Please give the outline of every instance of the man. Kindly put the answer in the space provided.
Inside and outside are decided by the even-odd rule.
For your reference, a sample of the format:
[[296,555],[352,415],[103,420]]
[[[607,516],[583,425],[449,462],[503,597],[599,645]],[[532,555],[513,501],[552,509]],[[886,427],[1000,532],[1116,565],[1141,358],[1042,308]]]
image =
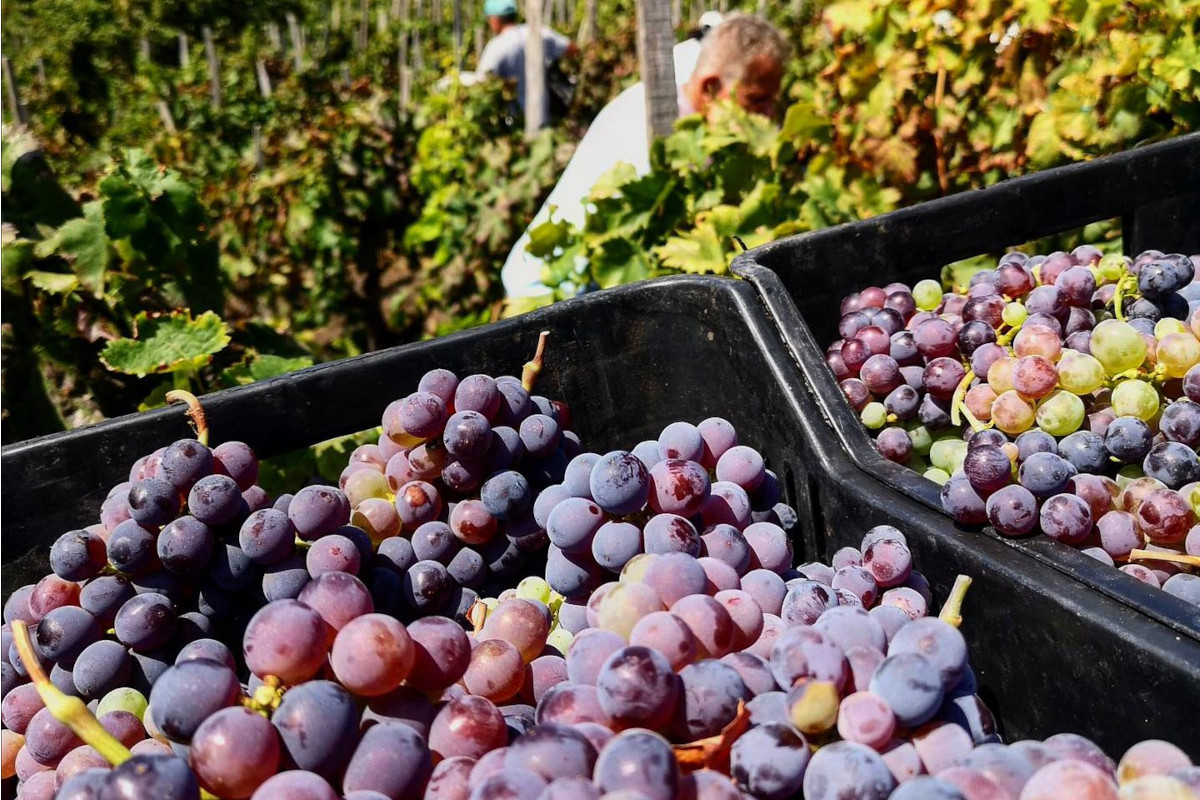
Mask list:
[[[748,111],[772,115],[790,48],[784,38],[769,22],[744,14],[733,14],[718,22],[708,18],[711,26],[697,47],[694,39],[677,44],[673,52],[680,114],[707,114],[717,101],[733,100]],[[543,262],[526,251],[530,230],[550,220],[552,207],[556,218],[582,228],[586,217],[585,199],[599,178],[620,162],[630,163],[640,176],[649,172],[649,147],[647,142],[644,85],[639,82],[624,91],[598,113],[551,193],[506,260],[501,275],[508,298],[545,296],[549,290],[540,282]]]
[[[516,81],[518,100],[521,111],[525,113],[525,49],[528,31],[526,25],[517,23],[518,9],[516,0],[485,0],[484,11],[493,37],[484,48],[476,71],[478,75],[492,74],[503,79]],[[560,33],[544,26],[542,32],[544,51],[547,63],[576,52],[576,45]],[[542,120],[550,121],[549,106],[549,92],[543,100],[546,104]]]

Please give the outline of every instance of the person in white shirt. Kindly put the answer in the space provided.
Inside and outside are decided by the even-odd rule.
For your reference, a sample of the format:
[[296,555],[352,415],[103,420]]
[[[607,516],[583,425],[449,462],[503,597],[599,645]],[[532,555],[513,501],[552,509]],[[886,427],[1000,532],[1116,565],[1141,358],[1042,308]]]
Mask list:
[[[481,77],[490,74],[506,80],[515,80],[520,109],[524,114],[526,105],[525,88],[525,50],[528,33],[527,25],[517,23],[518,13],[516,0],[485,0],[484,12],[493,36],[481,53],[475,74]],[[548,62],[553,62],[576,51],[576,45],[565,36],[544,25],[542,32],[544,52]],[[550,120],[549,105],[549,92],[544,98],[545,106],[542,118],[547,124]]]
[[[529,231],[552,219],[566,221],[581,229],[586,218],[586,198],[599,178],[620,162],[631,164],[640,176],[650,171],[644,87],[640,82],[623,91],[596,116],[543,206],[510,252],[500,275],[508,298],[542,297],[551,291],[541,283],[543,260],[528,253]],[[706,113],[715,101],[732,99],[748,111],[772,115],[790,48],[781,33],[765,20],[745,14],[731,14],[712,27],[699,42],[690,39],[674,47],[674,62],[680,114]]]

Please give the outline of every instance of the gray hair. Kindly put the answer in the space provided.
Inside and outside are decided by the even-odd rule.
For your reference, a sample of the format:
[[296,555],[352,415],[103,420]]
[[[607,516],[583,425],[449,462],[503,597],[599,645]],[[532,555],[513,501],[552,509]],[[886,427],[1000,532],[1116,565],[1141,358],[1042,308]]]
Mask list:
[[725,17],[723,21],[704,36],[694,72],[716,71],[724,84],[733,84],[740,80],[747,65],[759,57],[766,56],[781,65],[785,65],[790,53],[790,47],[784,36],[770,23],[756,16],[743,13],[734,13]]

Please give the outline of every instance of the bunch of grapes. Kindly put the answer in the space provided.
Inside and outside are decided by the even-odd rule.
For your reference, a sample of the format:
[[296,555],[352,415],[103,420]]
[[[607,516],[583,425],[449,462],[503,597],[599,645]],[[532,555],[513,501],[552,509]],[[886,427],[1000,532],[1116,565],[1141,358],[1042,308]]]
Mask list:
[[1133,259],[1082,245],[1071,252],[1029,257],[1017,251],[1003,255],[995,269],[977,272],[964,292],[944,293],[937,280],[868,288],[843,300],[838,340],[827,349],[826,361],[884,457],[919,471],[942,486],[943,508],[962,524],[990,523],[1006,537],[1040,532],[1086,552],[1184,600],[1200,604],[1200,528],[1196,527],[1200,496],[1200,283],[1195,280],[1197,258],[1148,250]]

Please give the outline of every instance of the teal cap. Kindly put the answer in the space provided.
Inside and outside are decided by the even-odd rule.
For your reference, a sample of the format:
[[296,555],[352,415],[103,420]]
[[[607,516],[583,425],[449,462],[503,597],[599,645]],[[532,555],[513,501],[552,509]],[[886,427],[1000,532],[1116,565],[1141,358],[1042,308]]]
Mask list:
[[484,5],[484,12],[485,16],[507,16],[516,15],[518,10],[516,0],[485,0]]

